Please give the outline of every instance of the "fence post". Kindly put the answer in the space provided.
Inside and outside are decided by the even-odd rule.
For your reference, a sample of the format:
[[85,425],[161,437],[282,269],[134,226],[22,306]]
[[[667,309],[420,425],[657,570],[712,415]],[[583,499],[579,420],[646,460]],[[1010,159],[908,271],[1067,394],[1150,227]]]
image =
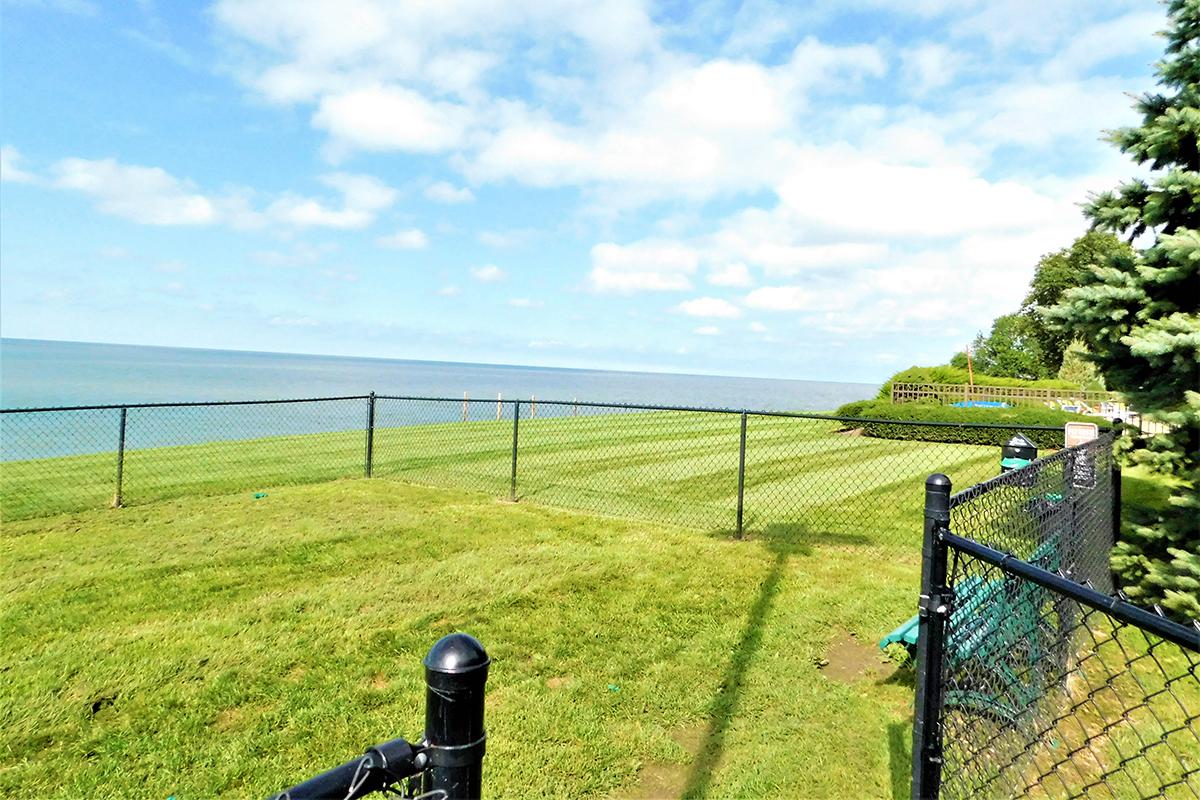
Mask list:
[[511,473],[510,486],[510,501],[517,502],[517,469],[518,447],[518,437],[520,413],[520,408],[521,404],[519,400],[514,403],[514,414],[512,440]]
[[912,753],[913,761],[912,798],[916,800],[938,800],[943,759],[941,726],[942,700],[942,680],[945,628],[949,617],[952,598],[947,582],[947,547],[941,540],[942,533],[948,529],[950,517],[949,502],[952,481],[941,473],[928,476],[925,487],[924,528],[918,638],[916,661],[916,689]]
[[116,489],[112,505],[115,509],[123,505],[123,470],[127,424],[127,408],[123,406],[120,410],[116,478]]
[[462,411],[462,421],[467,423],[468,419],[468,410],[469,400],[468,393],[464,392]]
[[427,686],[424,752],[429,768],[424,774],[422,790],[424,795],[452,800],[477,800],[481,794],[481,774],[486,742],[484,722],[484,693],[490,659],[483,646],[475,638],[463,633],[454,633],[440,639],[431,649],[423,661]]
[[372,391],[369,396],[369,404],[366,437],[365,477],[371,478],[373,469],[373,454],[376,406],[376,395]]
[[739,455],[737,501],[737,525],[736,532],[738,539],[743,536],[744,487],[745,471],[745,462],[747,431],[747,414],[744,410],[740,416],[740,432]]

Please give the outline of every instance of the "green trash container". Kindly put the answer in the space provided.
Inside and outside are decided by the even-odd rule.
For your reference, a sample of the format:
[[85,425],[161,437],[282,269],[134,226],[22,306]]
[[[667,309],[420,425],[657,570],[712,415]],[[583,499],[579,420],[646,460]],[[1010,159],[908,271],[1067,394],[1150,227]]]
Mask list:
[[1036,445],[1025,436],[1018,432],[1002,446],[1000,465],[1002,473],[1026,466],[1038,458],[1038,450]]

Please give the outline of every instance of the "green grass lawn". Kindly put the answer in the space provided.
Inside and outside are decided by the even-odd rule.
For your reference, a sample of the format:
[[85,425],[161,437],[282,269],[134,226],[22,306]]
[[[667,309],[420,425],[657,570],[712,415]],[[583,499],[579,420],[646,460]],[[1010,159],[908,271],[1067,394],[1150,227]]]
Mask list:
[[488,695],[488,796],[627,797],[666,792],[691,796],[906,797],[911,685],[873,650],[875,639],[911,612],[917,552],[791,526],[741,541],[697,530],[556,511],[532,503],[506,504],[484,494],[411,486],[395,481],[348,480],[274,490],[258,501],[248,492],[4,523],[2,697],[0,708],[0,795],[7,797],[261,797],[395,735],[419,736],[422,723],[421,656],[438,637],[455,629],[471,632],[487,645],[494,660]]
[[908,797],[912,674],[881,657],[874,643],[913,612],[919,568],[921,484],[930,471],[946,471],[960,488],[996,473],[997,448],[870,439],[840,431],[832,422],[752,417],[747,424],[745,540],[734,539],[739,418],[725,415],[635,413],[521,421],[517,504],[510,503],[511,421],[382,426],[376,432],[373,480],[360,480],[365,442],[361,431],[131,450],[125,459],[125,508],[112,509],[114,454],[4,463],[0,469],[3,561],[0,654],[0,797],[262,797],[396,735],[421,735],[423,654],[440,635],[462,629],[482,639],[494,658],[488,697],[487,791],[491,797]]

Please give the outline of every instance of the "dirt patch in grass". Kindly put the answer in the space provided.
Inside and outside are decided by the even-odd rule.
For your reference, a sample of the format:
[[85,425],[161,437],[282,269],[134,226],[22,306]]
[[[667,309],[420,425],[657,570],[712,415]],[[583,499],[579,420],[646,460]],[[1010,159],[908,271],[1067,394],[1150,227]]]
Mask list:
[[859,437],[864,436],[864,428],[860,427],[857,428],[845,429],[837,431],[838,434],[846,436]]
[[572,681],[570,676],[554,676],[546,680],[546,685],[549,689],[556,690],[563,689],[570,685]]
[[222,731],[227,731],[236,727],[241,721],[244,715],[244,711],[239,707],[231,707],[220,711],[213,722],[213,727]]
[[883,674],[893,672],[897,667],[877,647],[859,641],[855,634],[843,631],[826,650],[825,656],[818,664],[818,668],[827,678],[845,683],[852,683],[867,678],[887,677]]
[[[639,773],[637,784],[626,793],[616,795],[623,800],[663,800],[680,797],[686,787],[691,767],[690,764],[673,764],[652,763],[644,765]],[[671,735],[671,739],[694,758],[698,753],[704,740],[706,727],[702,722],[675,730]]]

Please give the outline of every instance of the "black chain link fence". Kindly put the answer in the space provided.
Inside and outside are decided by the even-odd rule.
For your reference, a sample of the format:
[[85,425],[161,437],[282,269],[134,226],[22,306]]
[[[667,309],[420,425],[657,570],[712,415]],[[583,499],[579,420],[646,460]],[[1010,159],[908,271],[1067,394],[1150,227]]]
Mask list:
[[192,495],[238,492],[366,475],[482,492],[512,500],[532,500],[552,506],[738,533],[799,531],[874,544],[913,546],[920,507],[914,491],[932,464],[967,484],[997,474],[1000,445],[1019,430],[1045,447],[1061,447],[1063,432],[1055,428],[887,422],[811,414],[557,401],[364,396],[299,400],[4,410],[0,510],[6,520]]
[[[1107,562],[1114,522],[1111,434],[1061,452],[970,488],[939,504],[937,490],[927,505],[927,545],[918,658],[918,712],[914,735],[914,797],[1200,798],[1200,625],[1182,625],[1113,594]],[[949,486],[931,478],[931,486],[949,493]]]

